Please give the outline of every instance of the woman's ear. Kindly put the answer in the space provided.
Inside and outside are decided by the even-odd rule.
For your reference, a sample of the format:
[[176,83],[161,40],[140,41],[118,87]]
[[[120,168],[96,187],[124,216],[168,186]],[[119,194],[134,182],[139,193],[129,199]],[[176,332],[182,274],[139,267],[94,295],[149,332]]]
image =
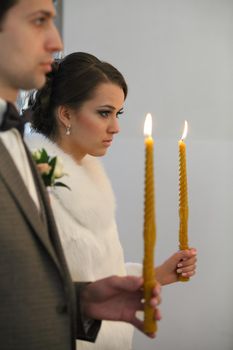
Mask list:
[[70,126],[71,124],[71,109],[69,107],[65,106],[59,106],[57,110],[57,114],[59,122],[63,125],[62,126],[66,128]]

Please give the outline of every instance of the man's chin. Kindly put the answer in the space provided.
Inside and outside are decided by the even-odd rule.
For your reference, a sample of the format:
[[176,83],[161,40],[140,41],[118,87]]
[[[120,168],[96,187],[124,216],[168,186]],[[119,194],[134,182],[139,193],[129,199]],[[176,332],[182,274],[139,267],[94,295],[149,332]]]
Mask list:
[[20,88],[20,89],[28,91],[28,90],[32,90],[36,89],[37,90],[43,87],[46,81],[46,76],[42,74],[39,75],[35,76],[34,75],[33,79],[29,79],[26,81],[21,81],[21,84],[19,84]]
[[46,81],[46,75],[42,75],[38,76],[35,80],[35,87],[32,89],[39,89],[43,87]]

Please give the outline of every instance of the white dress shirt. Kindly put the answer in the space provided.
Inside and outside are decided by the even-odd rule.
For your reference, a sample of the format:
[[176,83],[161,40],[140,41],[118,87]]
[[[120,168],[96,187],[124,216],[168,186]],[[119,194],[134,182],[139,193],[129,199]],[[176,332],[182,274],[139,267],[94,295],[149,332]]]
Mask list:
[[[24,182],[27,189],[28,189],[29,193],[32,198],[38,209],[40,209],[40,205],[34,181],[26,153],[22,140],[21,136],[17,129],[13,128],[7,131],[0,131],[0,138],[4,145],[7,149],[15,164]],[[6,110],[7,106],[7,102],[0,98],[0,126],[1,124],[3,115]]]

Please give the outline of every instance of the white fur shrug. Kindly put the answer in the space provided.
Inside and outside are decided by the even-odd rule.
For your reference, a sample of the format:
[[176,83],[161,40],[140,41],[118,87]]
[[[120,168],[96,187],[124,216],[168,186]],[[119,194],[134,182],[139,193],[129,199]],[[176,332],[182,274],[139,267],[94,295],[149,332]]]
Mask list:
[[[119,240],[115,218],[115,201],[112,189],[109,181],[99,160],[95,157],[87,156],[83,159],[82,164],[78,165],[69,155],[64,153],[56,144],[52,143],[39,134],[33,134],[26,137],[26,142],[31,149],[36,149],[45,148],[48,154],[58,156],[63,160],[64,170],[68,175],[63,177],[61,181],[70,187],[71,191],[65,188],[59,187],[54,188],[50,194],[52,207],[67,261],[73,280],[78,281],[93,281],[111,275],[125,275],[126,273],[122,248]],[[125,323],[104,321],[95,344],[80,341],[76,341],[78,349],[113,350],[127,350],[132,348],[132,338],[133,330],[131,326]],[[129,267],[130,274],[138,274],[141,268],[138,264],[130,264]]]

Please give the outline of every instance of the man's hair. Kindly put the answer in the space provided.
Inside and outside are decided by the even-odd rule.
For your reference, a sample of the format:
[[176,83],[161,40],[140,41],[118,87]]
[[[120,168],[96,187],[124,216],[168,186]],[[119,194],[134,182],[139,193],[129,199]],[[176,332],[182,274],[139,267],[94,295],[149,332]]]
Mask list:
[[[1,29],[2,23],[7,12],[10,8],[17,4],[19,0],[1,0],[0,5],[0,31]],[[53,0],[53,2],[56,6],[56,0]]]
[[2,23],[6,14],[9,9],[15,5],[16,5],[16,3],[20,0],[1,0],[0,9],[0,28],[1,30]]

